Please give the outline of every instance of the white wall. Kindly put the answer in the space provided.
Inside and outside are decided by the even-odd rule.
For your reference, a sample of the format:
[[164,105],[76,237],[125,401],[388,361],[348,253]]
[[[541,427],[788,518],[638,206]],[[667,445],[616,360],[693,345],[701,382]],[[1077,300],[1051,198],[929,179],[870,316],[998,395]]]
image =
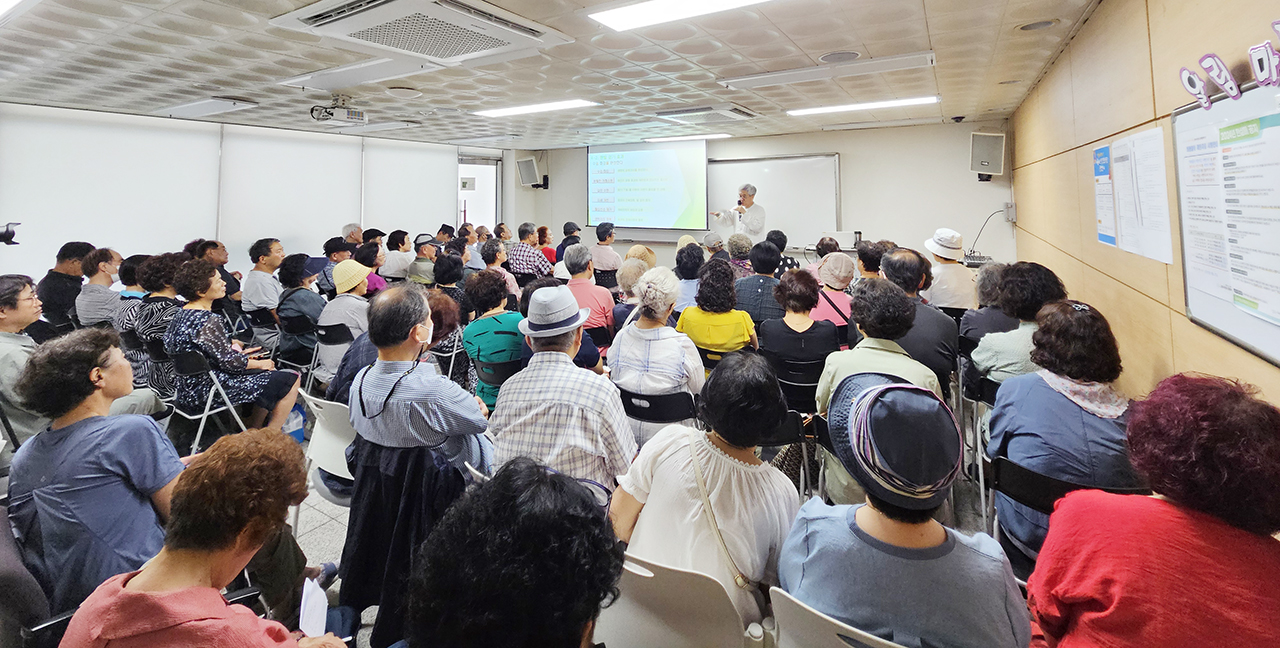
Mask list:
[[16,246],[0,246],[0,273],[22,273],[38,279],[53,265],[57,250],[65,241],[80,240],[115,249],[123,255],[176,251],[193,238],[219,238],[229,247],[231,269],[248,270],[247,248],[261,237],[281,238],[287,252],[320,255],[323,241],[338,234],[343,223],[358,222],[388,231],[435,232],[440,223],[456,221],[458,148],[451,146],[71,110],[0,104],[0,222],[20,222]]
[[[1008,176],[997,176],[990,182],[979,182],[968,167],[970,133],[980,128],[978,124],[944,124],[934,125],[719,140],[708,141],[708,157],[716,159],[836,152],[840,155],[841,222],[844,230],[862,230],[864,238],[893,240],[901,245],[919,249],[937,227],[950,227],[963,233],[967,248],[988,215],[1013,199]],[[508,204],[533,208],[533,221],[550,226],[558,239],[564,221],[585,222],[587,198],[585,148],[547,151],[545,166],[551,182],[551,190],[534,190],[516,185],[507,189],[515,194]],[[1001,261],[1014,261],[1016,256],[1013,228],[999,214],[992,219],[978,243],[978,250]],[[674,244],[645,242],[657,251],[660,263],[671,265],[674,261]],[[1004,123],[989,123],[984,130],[1003,129]],[[811,245],[816,241],[790,241],[791,246]],[[621,242],[617,246],[622,253],[631,242]]]

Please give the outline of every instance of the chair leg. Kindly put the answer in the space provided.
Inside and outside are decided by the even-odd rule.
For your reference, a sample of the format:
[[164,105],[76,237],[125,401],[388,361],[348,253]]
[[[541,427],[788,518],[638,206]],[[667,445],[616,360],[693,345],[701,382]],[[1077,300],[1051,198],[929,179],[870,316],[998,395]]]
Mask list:
[[315,375],[314,371],[318,360],[318,351],[321,346],[318,341],[313,350],[313,356],[311,362],[306,384],[304,388],[304,392],[309,394],[314,382]]
[[[211,372],[210,376],[224,403],[242,432],[248,429],[240,418],[235,406],[231,403],[229,398],[222,386]],[[212,390],[210,397],[212,399]]]
[[198,450],[199,444],[202,437],[203,430],[207,422],[212,405],[214,390],[211,388],[209,392],[204,410],[200,418],[197,433],[192,445],[190,454],[196,454]]
[[802,503],[812,496],[812,489],[809,482],[807,473],[808,461],[807,449],[805,441],[803,439],[799,442],[802,458],[800,469],[801,487]]

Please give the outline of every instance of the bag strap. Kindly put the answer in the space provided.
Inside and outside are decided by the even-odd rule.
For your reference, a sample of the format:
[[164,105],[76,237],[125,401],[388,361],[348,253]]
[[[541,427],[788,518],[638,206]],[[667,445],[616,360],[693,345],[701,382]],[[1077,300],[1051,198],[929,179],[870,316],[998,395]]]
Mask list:
[[844,320],[847,326],[852,324],[850,316],[844,314],[830,297],[827,295],[825,290],[820,290],[821,295]]
[[710,502],[705,482],[695,448],[698,432],[691,429],[689,448],[696,480],[703,501],[705,516],[715,534],[723,554],[734,574],[734,581],[739,588],[746,590],[754,590],[758,587],[757,583],[753,582],[739,569],[729,551],[723,537]]

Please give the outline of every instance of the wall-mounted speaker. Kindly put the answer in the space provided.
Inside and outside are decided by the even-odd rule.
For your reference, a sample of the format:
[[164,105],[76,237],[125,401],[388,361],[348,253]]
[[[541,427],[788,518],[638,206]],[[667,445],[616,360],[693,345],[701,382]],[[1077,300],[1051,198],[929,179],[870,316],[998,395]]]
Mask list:
[[1001,133],[990,133],[972,132],[971,137],[971,157],[970,168],[972,172],[987,175],[1003,175],[1005,134]]

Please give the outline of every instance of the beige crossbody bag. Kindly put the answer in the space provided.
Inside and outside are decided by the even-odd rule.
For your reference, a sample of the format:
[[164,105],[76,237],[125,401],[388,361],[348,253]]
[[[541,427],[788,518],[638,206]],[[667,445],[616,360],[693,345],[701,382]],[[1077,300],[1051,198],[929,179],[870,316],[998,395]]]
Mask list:
[[737,586],[743,590],[753,591],[758,589],[758,584],[752,581],[739,569],[730,553],[722,535],[711,504],[702,471],[694,447],[697,440],[698,431],[690,430],[690,439],[689,448],[695,476],[704,506],[704,515],[714,532],[724,556],[734,574],[734,579]]

